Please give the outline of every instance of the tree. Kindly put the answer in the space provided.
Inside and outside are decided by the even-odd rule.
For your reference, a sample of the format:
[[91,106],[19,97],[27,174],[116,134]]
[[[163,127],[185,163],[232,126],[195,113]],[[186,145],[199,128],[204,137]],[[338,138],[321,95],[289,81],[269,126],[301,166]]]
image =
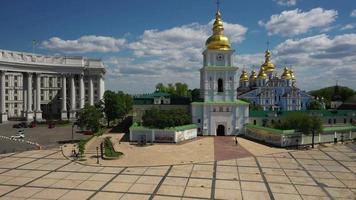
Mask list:
[[321,133],[322,131],[322,121],[319,117],[315,116],[312,116],[305,113],[299,112],[292,112],[294,113],[289,113],[289,114],[282,118],[282,122],[280,123],[275,124],[275,128],[280,129],[286,130],[290,129],[294,129],[305,134],[312,134],[312,146],[314,149],[314,138],[316,133]]
[[166,88],[163,83],[158,83],[155,87],[157,92],[166,92]]
[[112,91],[109,90],[104,92],[104,106],[103,110],[105,114],[107,121],[107,126],[109,126],[111,121],[115,120],[116,119],[121,119],[125,116],[131,111],[133,103],[133,100],[131,96],[120,91],[116,93]]
[[83,128],[86,127],[90,129],[91,131],[96,132],[99,130],[100,126],[100,120],[101,120],[103,116],[102,111],[95,106],[92,106],[88,104],[86,104],[85,107],[78,112],[78,123],[79,127]]
[[157,108],[152,108],[152,109],[145,111],[144,115],[142,117],[143,124],[142,125],[147,127],[154,128],[158,128],[162,129],[165,128],[172,127],[189,124],[191,123],[191,118],[189,114],[186,110],[182,109],[163,110],[155,109]]
[[124,112],[123,111],[123,107],[120,107],[120,104],[118,96],[115,92],[108,90],[106,92],[105,90],[103,101],[104,99],[104,110],[103,108],[107,121],[107,126],[109,126],[111,121],[112,121],[120,117],[120,113]]
[[314,148],[314,141],[315,133],[321,133],[322,131],[322,121],[319,117],[311,116],[311,122],[310,120],[311,125],[310,126],[312,134],[312,148]]
[[308,105],[308,110],[321,110],[323,108],[320,102],[313,100],[315,101],[310,102],[309,107]]
[[119,115],[119,119],[121,119],[125,117],[132,109],[133,105],[133,100],[132,96],[121,91],[120,90],[117,94],[119,101],[119,106],[121,107],[121,111]]
[[[324,99],[328,102],[332,101],[331,100],[331,98],[335,92],[335,86],[330,86],[332,87],[326,87],[321,89],[308,92],[310,94],[313,96],[318,97],[324,97]],[[338,92],[341,97],[341,100],[344,101],[349,98],[355,94],[355,91],[350,88],[346,87],[338,86],[339,87]]]
[[190,93],[191,100],[192,102],[196,102],[201,100],[200,95],[200,89],[196,88],[192,90],[189,90],[188,93]]
[[180,96],[188,96],[188,85],[184,83],[177,82],[176,84],[175,82],[175,95]]

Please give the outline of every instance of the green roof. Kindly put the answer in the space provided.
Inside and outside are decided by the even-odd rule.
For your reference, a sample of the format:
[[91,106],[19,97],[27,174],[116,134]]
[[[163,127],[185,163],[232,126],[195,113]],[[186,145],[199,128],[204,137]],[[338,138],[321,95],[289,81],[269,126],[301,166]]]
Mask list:
[[356,126],[335,126],[333,127],[325,127],[323,128],[323,132],[331,132],[346,131],[352,131],[356,130]]
[[311,114],[318,115],[320,115],[324,117],[343,116],[346,116],[351,113],[355,113],[356,116],[356,110],[334,110],[336,111],[330,110],[312,110],[294,111],[257,111],[251,110],[249,114],[251,118],[252,117],[266,117],[270,116],[274,114],[277,114],[277,116],[284,116],[290,113],[295,113],[295,112]]
[[156,97],[167,97],[171,96],[171,94],[162,92],[153,92],[155,93],[146,94],[138,95],[133,98],[146,99],[152,99]]
[[177,131],[181,131],[191,129],[197,128],[197,125],[193,124],[189,124],[180,126],[173,127],[162,129],[152,128],[141,126],[136,123],[134,123],[130,128],[130,130],[159,130],[166,130]]
[[286,135],[290,135],[295,134],[295,130],[294,129],[288,130],[275,129],[273,128],[265,127],[257,125],[250,124],[246,124],[247,129],[248,128],[257,129],[261,130],[266,131],[269,133],[275,134]]
[[192,102],[192,105],[237,105],[235,104],[242,105],[248,105],[250,104],[244,101],[240,100],[236,99],[238,100],[230,101],[213,101],[197,102]]

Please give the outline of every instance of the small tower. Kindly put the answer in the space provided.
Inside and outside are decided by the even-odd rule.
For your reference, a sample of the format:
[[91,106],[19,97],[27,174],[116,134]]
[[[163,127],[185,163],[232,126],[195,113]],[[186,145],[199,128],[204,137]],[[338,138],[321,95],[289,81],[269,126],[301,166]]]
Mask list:
[[271,79],[273,75],[274,69],[275,71],[275,67],[274,65],[271,61],[271,53],[267,47],[267,50],[265,52],[265,61],[261,66],[267,75],[269,79]]
[[247,72],[246,72],[244,68],[242,71],[242,73],[240,77],[240,82],[239,80],[240,87],[248,87],[249,83],[249,80]]
[[290,70],[286,67],[285,66],[282,76],[281,74],[281,79],[285,81],[285,85],[288,86],[292,86],[292,75],[291,77]]
[[294,87],[296,83],[296,79],[294,73],[294,71],[291,67],[289,71],[289,72],[291,76],[292,80],[292,84]]
[[257,79],[257,85],[258,87],[262,87],[266,85],[267,74],[265,72],[263,68],[264,67],[261,67],[258,74]]
[[256,84],[257,80],[257,74],[255,70],[253,70],[252,69],[251,74],[249,78],[249,86],[252,87],[256,87],[257,83]]

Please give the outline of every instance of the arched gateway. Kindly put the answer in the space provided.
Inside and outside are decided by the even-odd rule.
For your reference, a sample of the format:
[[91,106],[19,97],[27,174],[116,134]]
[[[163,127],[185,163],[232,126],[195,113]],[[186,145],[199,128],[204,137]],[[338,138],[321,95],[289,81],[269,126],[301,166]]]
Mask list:
[[224,136],[225,134],[225,126],[223,125],[218,125],[216,132],[216,135],[219,136]]

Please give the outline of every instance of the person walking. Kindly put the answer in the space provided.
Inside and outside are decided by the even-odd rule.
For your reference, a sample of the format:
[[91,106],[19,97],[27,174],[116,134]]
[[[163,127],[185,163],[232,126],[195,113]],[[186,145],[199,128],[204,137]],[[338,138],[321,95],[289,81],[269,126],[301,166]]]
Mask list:
[[236,137],[235,135],[235,144],[238,145],[237,135]]

